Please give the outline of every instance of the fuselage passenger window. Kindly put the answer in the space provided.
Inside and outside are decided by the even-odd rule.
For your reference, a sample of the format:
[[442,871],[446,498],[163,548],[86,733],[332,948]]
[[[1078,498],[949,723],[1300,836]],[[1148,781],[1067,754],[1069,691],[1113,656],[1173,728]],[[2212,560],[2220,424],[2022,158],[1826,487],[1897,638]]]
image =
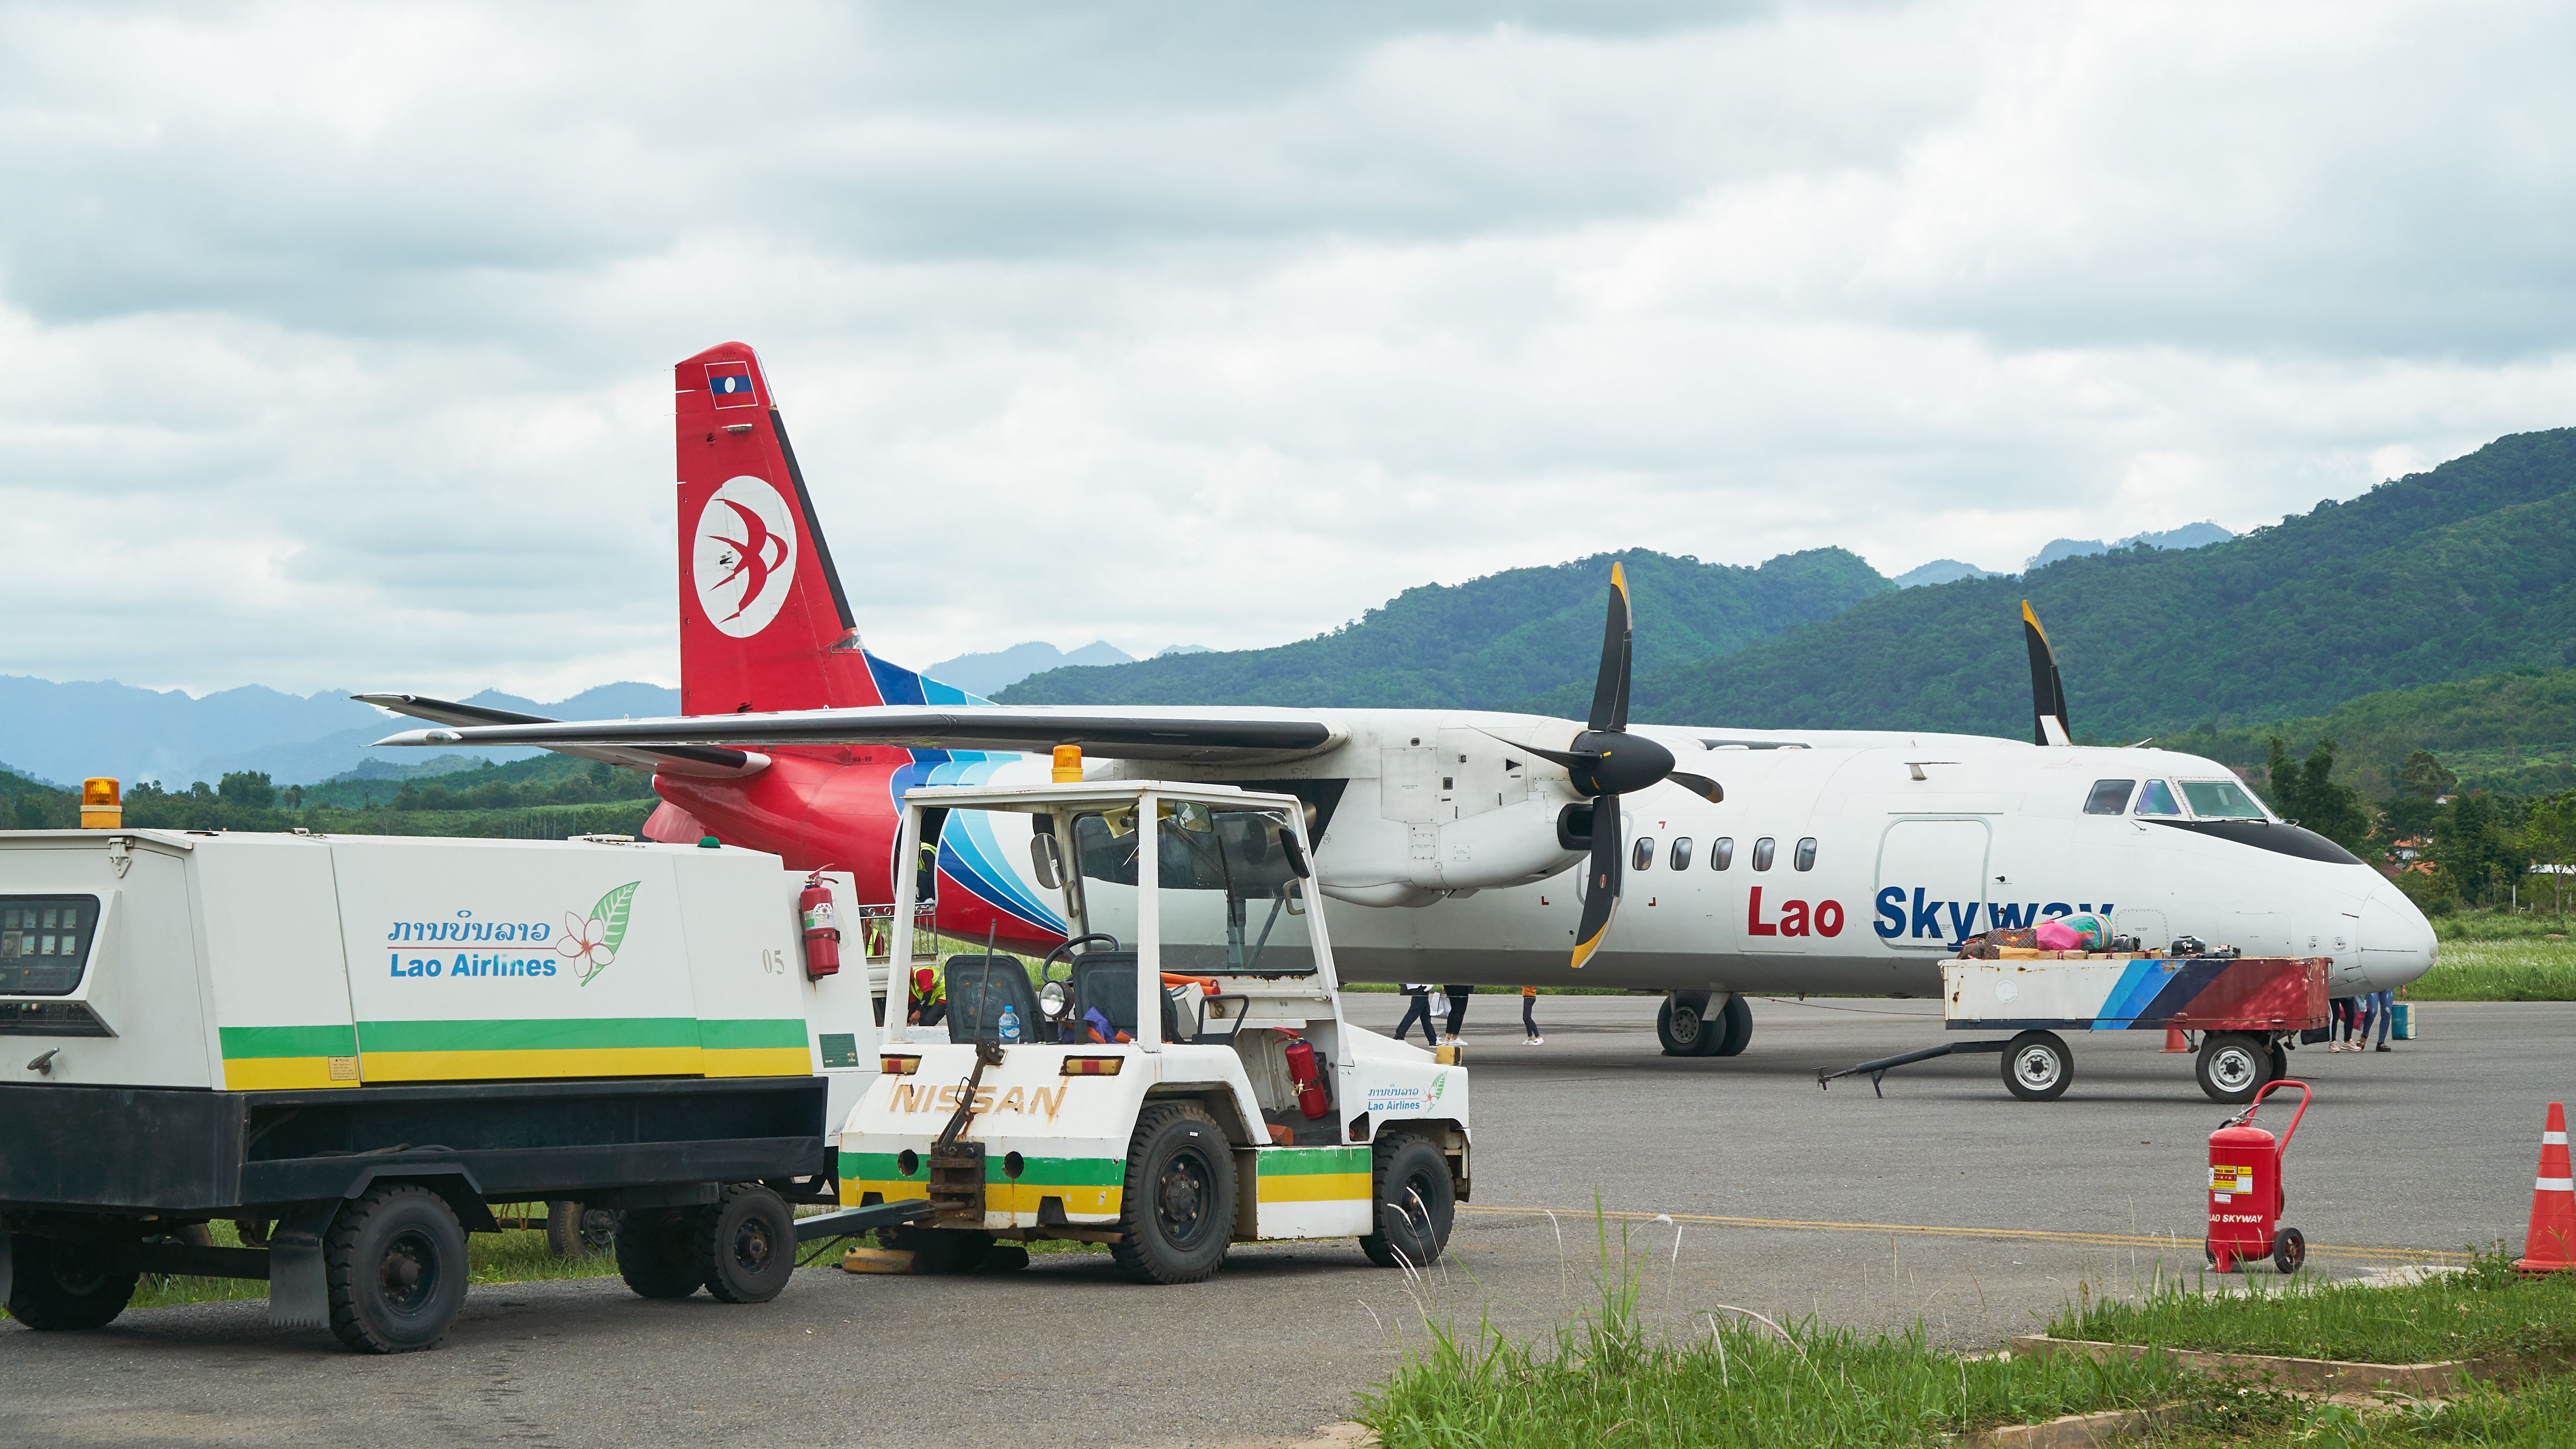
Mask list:
[[2133,813],[2143,816],[2179,816],[2182,812],[2171,789],[2164,780],[2156,779],[2147,781],[2139,793]]
[[2137,782],[2124,779],[2107,779],[2095,782],[2084,806],[2084,814],[2120,816],[2126,810],[2130,794]]
[[1774,862],[1776,846],[1775,838],[1763,837],[1756,840],[1753,852],[1752,867],[1757,872],[1768,871]]
[[1730,868],[1734,853],[1734,840],[1730,837],[1720,837],[1714,841],[1710,858],[1712,871],[1724,871]]
[[1672,870],[1678,871],[1688,869],[1693,853],[1693,840],[1688,837],[1681,837],[1674,840],[1670,849],[1670,858],[1669,865]]
[[1793,860],[1795,869],[1802,872],[1812,870],[1815,862],[1817,850],[1817,840],[1811,837],[1802,839],[1798,842]]
[[1635,841],[1632,851],[1632,869],[1642,871],[1651,869],[1655,858],[1655,842],[1652,837],[1640,836]]

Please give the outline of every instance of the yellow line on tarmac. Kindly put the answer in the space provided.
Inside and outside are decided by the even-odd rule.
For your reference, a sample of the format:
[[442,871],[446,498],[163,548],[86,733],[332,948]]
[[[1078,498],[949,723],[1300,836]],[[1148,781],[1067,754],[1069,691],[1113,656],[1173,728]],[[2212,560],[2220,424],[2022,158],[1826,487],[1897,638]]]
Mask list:
[[[1601,1217],[1622,1221],[1652,1221],[1663,1216],[1677,1223],[1762,1228],[1961,1237],[2180,1251],[2187,1248],[2188,1240],[2172,1237],[1937,1225],[1775,1219],[1735,1216],[1598,1209]],[[2469,1255],[2460,1251],[2310,1244],[2308,1253],[2401,1262],[2466,1263]],[[1595,1215],[1594,1208],[1488,1207],[1461,1204],[1456,1210],[1463,1214],[1498,1216],[1553,1216],[1578,1220]]]

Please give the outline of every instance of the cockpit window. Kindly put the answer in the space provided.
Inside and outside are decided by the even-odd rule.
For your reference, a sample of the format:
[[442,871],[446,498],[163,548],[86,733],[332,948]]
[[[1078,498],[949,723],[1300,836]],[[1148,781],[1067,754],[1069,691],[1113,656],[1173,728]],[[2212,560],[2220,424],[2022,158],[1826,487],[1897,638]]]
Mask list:
[[2206,819],[2239,819],[2262,820],[2268,818],[2261,806],[2234,780],[2186,780],[2179,783],[2194,815]]
[[2108,779],[2095,782],[2084,806],[2084,813],[2098,815],[2118,815],[2124,812],[2136,781],[2127,779]]
[[2158,779],[2147,781],[2139,793],[2133,813],[2143,816],[2177,816],[2182,813],[2179,803],[2167,782]]

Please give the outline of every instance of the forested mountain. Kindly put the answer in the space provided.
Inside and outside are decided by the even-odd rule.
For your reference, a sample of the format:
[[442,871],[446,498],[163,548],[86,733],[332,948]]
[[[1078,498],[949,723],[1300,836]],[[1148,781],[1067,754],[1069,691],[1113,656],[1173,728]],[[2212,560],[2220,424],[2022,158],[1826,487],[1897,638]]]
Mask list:
[[1635,604],[1639,672],[1726,655],[1797,624],[1828,618],[1894,586],[1856,556],[1838,548],[1782,555],[1754,568],[1720,565],[1641,550],[1503,572],[1454,586],[1431,585],[1410,589],[1349,625],[1321,636],[1269,649],[1174,655],[1109,667],[1057,669],[1031,676],[996,697],[1010,704],[1261,704],[1286,706],[1515,708],[1545,691],[1577,683],[1587,699],[1598,665],[1607,579],[1613,559],[1624,563]]
[[2530,670],[2373,693],[2349,700],[2320,715],[2247,727],[2216,729],[2199,727],[2158,737],[2157,744],[2243,767],[2261,767],[2274,734],[2302,752],[2321,738],[2337,741],[2337,776],[2377,799],[2396,793],[2404,763],[2416,750],[2430,753],[2455,775],[2458,788],[2532,795],[2576,789],[2576,670]]
[[[2358,695],[2520,669],[2559,670],[2576,663],[2576,428],[2505,436],[2472,454],[2229,541],[2178,553],[2140,547],[2063,560],[2019,578],[1972,579],[1892,593],[1726,656],[1640,672],[1635,711],[1642,721],[1766,727],[1920,728],[2022,736],[2030,729],[2027,672],[2016,611],[2022,597],[2033,601],[2059,652],[2078,734],[2112,740],[2209,722],[2222,726],[2321,714]],[[1639,589],[1642,618],[1652,597]]]

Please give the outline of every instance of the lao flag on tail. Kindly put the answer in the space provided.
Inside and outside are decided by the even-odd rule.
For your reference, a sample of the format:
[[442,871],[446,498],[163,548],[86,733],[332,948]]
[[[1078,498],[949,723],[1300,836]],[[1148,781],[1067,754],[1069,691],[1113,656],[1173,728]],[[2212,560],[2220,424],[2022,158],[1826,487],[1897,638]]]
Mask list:
[[715,408],[758,406],[756,389],[752,375],[752,364],[748,361],[706,363],[707,383]]

